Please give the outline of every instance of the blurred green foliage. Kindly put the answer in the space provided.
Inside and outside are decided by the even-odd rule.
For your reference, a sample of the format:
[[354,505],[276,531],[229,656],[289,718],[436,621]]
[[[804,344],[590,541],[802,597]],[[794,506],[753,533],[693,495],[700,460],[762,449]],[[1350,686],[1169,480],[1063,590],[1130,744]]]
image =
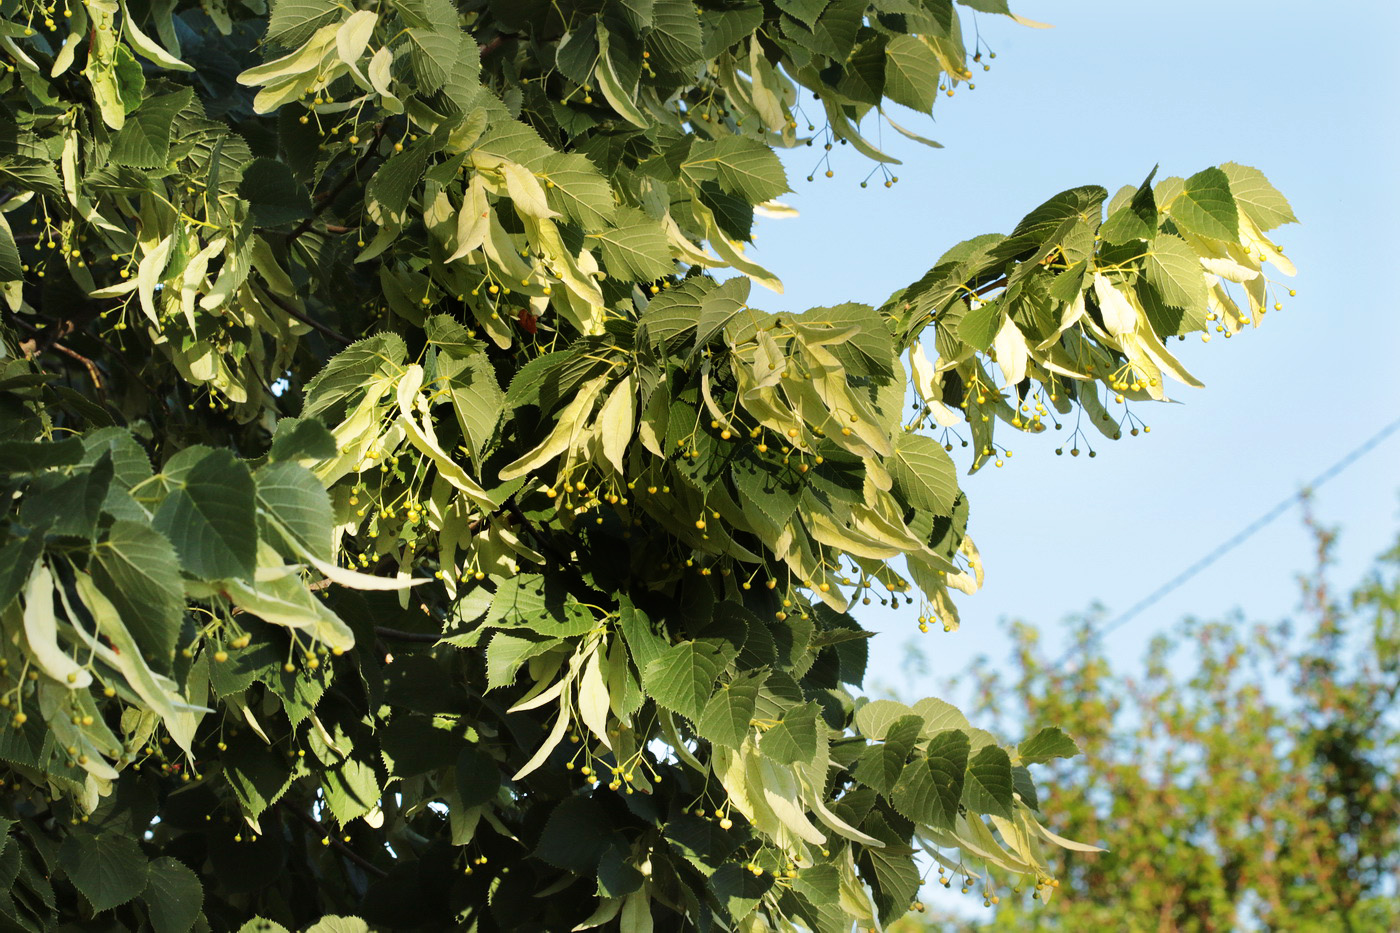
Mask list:
[[[1081,619],[1075,632],[1079,651],[1058,670],[1047,661],[1062,651],[1029,624],[1014,624],[1014,665],[995,671],[984,661],[975,671],[982,713],[1000,728],[1017,720],[1058,722],[1085,750],[1073,762],[1055,762],[1038,783],[1053,831],[1110,848],[1103,854],[1056,853],[1061,884],[1046,905],[1000,891],[994,913],[910,914],[890,932],[924,930],[1383,931],[1400,929],[1400,786],[1400,714],[1400,545],[1381,555],[1364,581],[1348,593],[1334,593],[1327,578],[1336,533],[1307,517],[1316,545],[1316,567],[1300,577],[1302,623],[1245,626],[1240,618],[1209,622],[1192,619],[1153,639],[1141,669],[1116,669],[1091,637],[1092,618]],[[983,885],[977,882],[966,896],[983,901]]]

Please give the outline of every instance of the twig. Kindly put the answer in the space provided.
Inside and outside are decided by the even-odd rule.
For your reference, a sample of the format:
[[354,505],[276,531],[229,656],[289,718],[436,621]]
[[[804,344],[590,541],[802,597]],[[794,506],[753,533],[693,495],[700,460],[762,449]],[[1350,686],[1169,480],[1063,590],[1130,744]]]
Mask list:
[[479,46],[479,56],[483,58],[496,50],[506,42],[507,38],[505,35],[499,35],[494,38],[483,45]]
[[269,290],[265,290],[268,298],[283,311],[295,319],[306,324],[326,336],[343,344],[348,345],[354,341],[329,326],[321,323],[301,312],[288,302]]
[[61,343],[53,343],[53,349],[67,356],[83,365],[88,372],[97,394],[99,402],[105,406],[107,400],[105,387],[95,363],[89,358],[80,354]]
[[[330,844],[349,860],[368,873],[382,879],[388,877],[388,873],[361,856],[348,846],[332,832],[326,832],[325,838],[329,840]],[[326,831],[325,827],[308,814],[292,806],[289,810],[310,827],[318,831]]]
[[980,297],[998,288],[1005,286],[1008,282],[1008,278],[1004,276],[973,292],[976,296]]
[[353,167],[346,171],[331,189],[317,196],[317,203],[313,209],[312,214],[299,223],[288,235],[287,244],[289,245],[310,229],[315,219],[333,204],[335,200],[358,176],[361,171],[377,153],[378,145],[386,133],[386,123],[380,122],[375,127],[373,138],[363,154]]
[[441,634],[411,632],[380,626],[375,626],[374,631],[380,637],[401,641],[429,644],[435,644],[443,638]]

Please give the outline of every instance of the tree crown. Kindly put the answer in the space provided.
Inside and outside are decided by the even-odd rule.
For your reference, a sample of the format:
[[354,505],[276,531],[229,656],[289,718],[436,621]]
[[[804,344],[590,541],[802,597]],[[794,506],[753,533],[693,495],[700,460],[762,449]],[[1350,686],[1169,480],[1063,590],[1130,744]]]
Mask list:
[[[921,628],[958,626],[950,590],[975,591],[983,576],[950,450],[972,444],[972,470],[1010,454],[993,429],[1038,433],[1063,419],[1115,438],[1139,423],[1112,407],[1165,399],[1165,377],[1195,384],[1166,342],[1259,322],[1271,299],[1263,263],[1292,272],[1266,232],[1293,216],[1258,170],[1231,164],[1121,189],[1073,188],[1036,207],[1012,232],[962,242],[889,300],[772,316],[751,305],[751,284],[781,286],[745,249],[755,217],[789,189],[776,149],[813,139],[890,163],[861,130],[882,119],[890,102],[925,111],[973,73],[955,7],[947,0],[612,0],[593,2],[394,0],[359,7],[316,0],[200,4],[95,0],[66,10],[11,1],[0,34],[11,62],[0,81],[0,272],[6,306],[0,475],[11,497],[0,546],[9,833],[0,860],[15,886],[0,910],[26,929],[72,922],[231,930],[256,913],[290,926],[357,910],[375,926],[566,929],[601,925],[845,929],[898,917],[918,891],[917,849],[1051,888],[1043,846],[1078,846],[1044,829],[1029,767],[1077,750],[1054,725],[1007,745],[935,698],[910,706],[860,698],[868,636],[848,610],[872,600],[917,608]],[[973,10],[1007,13],[1001,0],[963,0]]]

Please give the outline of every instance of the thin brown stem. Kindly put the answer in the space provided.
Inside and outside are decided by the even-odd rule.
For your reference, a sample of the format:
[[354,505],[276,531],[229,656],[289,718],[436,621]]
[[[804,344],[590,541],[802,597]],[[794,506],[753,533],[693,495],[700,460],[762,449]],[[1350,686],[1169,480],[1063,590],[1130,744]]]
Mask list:
[[366,872],[380,879],[387,878],[388,873],[361,856],[347,845],[331,831],[318,822],[308,814],[295,807],[288,807],[300,820],[315,830],[324,833],[331,846],[346,858]]
[[268,298],[283,311],[295,319],[306,324],[324,335],[343,344],[349,345],[352,340],[334,329],[306,315],[289,302],[270,291],[266,291]]
[[85,367],[94,386],[99,402],[105,406],[107,400],[105,387],[94,361],[61,343],[53,343],[53,349],[78,362]]
[[430,644],[435,644],[443,638],[442,634],[410,632],[381,626],[376,626],[374,630],[377,635],[383,638],[407,642]]
[[332,188],[316,197],[317,202],[311,214],[298,224],[288,235],[287,242],[289,246],[298,238],[310,230],[316,218],[331,206],[339,195],[358,177],[360,173],[377,154],[378,147],[387,130],[386,124],[382,121],[375,126],[374,135],[364,153],[354,166],[345,172]]

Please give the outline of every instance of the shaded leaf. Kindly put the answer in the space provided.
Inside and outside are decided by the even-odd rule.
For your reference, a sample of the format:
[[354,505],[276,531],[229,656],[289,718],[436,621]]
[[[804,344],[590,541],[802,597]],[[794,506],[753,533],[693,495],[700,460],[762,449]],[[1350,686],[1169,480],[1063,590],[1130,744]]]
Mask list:
[[247,467],[229,451],[204,448],[190,448],[173,457],[165,471],[168,476],[175,468],[183,471],[153,517],[153,527],[167,536],[180,556],[183,568],[198,578],[210,580],[229,578],[251,579],[254,571],[257,542],[254,481]]
[[157,933],[187,933],[199,918],[203,901],[203,888],[194,872],[178,860],[167,856],[153,860],[150,865],[146,888],[142,895],[148,909],[152,925]]
[[146,889],[149,869],[147,858],[133,839],[117,831],[111,831],[98,834],[73,832],[65,838],[59,850],[58,861],[74,885],[97,911],[104,911],[132,900]]

